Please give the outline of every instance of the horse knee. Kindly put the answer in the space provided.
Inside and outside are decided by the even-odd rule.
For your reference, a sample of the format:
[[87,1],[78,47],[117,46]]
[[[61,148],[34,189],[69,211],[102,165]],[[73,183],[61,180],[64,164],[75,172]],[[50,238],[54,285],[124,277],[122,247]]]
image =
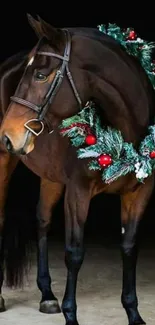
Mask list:
[[124,240],[121,245],[121,247],[123,254],[129,257],[132,255],[134,250],[135,250],[136,246],[135,240],[133,239],[128,240],[130,239],[124,239]]
[[48,230],[49,229],[50,223],[50,217],[46,218],[45,216],[42,218],[40,218],[38,223],[39,225],[38,224],[39,229],[45,230],[43,229]]
[[42,209],[40,208],[40,204],[38,204],[37,211],[37,218],[38,226],[39,230],[48,231],[50,225],[51,219],[51,211],[48,209]]
[[65,257],[65,262],[68,269],[74,269],[75,271],[79,271],[80,268],[84,258],[84,248],[82,247],[75,247],[69,246],[66,248]]

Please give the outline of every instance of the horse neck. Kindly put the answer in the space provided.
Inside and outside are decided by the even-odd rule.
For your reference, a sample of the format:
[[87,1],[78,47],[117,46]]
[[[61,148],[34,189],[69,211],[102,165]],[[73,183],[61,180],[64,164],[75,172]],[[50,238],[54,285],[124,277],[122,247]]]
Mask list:
[[129,85],[129,93],[128,95],[122,92],[119,92],[118,89],[102,78],[94,76],[93,81],[94,79],[95,89],[94,94],[92,90],[93,97],[96,104],[99,104],[100,108],[100,114],[103,121],[104,125],[108,125],[113,127],[121,131],[123,136],[126,141],[131,142],[135,144],[139,142],[143,138],[147,131],[148,127],[152,122],[153,125],[153,119],[155,115],[154,107],[151,102],[149,95],[144,90],[138,93],[137,90],[137,95],[132,92]]

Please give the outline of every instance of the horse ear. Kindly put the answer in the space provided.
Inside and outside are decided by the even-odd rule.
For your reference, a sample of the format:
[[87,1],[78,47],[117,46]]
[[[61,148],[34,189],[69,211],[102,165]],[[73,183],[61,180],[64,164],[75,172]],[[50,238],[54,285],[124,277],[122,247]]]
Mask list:
[[57,45],[57,42],[59,42],[61,38],[62,33],[61,29],[57,28],[55,28],[38,16],[37,16],[40,23],[43,34],[48,40],[53,42],[53,44]]
[[39,39],[43,37],[43,32],[41,27],[41,23],[35,19],[29,14],[27,12],[27,15],[28,21],[31,27],[32,27],[36,34]]

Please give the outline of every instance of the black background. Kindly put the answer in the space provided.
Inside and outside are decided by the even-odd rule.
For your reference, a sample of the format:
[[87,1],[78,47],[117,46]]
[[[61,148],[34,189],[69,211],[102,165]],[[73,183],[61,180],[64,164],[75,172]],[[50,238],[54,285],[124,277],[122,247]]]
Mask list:
[[[40,5],[34,5],[28,8],[23,2],[10,4],[6,2],[5,7],[1,8],[0,17],[0,34],[1,32],[0,42],[1,46],[0,51],[0,60],[1,62],[13,54],[21,50],[31,48],[37,40],[36,36],[28,23],[26,13],[28,12],[35,17],[37,13],[45,20],[57,27],[84,26],[91,27],[95,27],[100,24],[109,22],[116,23],[122,27],[133,27],[140,37],[151,41],[155,39],[155,21],[152,6],[149,2],[144,7],[140,7],[136,10],[134,2],[124,2],[118,8],[118,2],[114,7],[113,3],[99,2],[86,2],[81,3],[77,1],[69,3],[57,1],[58,3],[42,1]],[[102,242],[103,239],[107,239],[109,244],[115,239],[119,239],[120,233],[120,206],[119,197],[112,195],[108,195],[102,194],[92,200],[90,207],[89,216],[86,228],[86,234],[91,237],[91,240]],[[39,178],[20,163],[13,176],[11,184],[7,206],[8,213],[12,215],[12,218],[20,218],[20,214],[24,214],[28,218],[34,218],[39,191]],[[153,193],[141,225],[141,238],[143,244],[154,240],[155,225],[154,210],[155,193]],[[51,231],[52,236],[63,238],[64,230],[63,198],[55,209]]]

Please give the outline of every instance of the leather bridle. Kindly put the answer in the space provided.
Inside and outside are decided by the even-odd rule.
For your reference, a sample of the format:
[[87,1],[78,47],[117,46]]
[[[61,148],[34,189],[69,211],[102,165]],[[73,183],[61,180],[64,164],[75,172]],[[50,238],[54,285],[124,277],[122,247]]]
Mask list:
[[[39,51],[35,52],[37,53],[35,54],[48,56],[57,58],[61,60],[62,60],[62,64],[60,68],[58,69],[54,78],[47,93],[46,94],[41,105],[37,105],[19,97],[15,95],[11,97],[10,96],[11,102],[12,101],[25,106],[29,108],[38,113],[38,118],[27,121],[24,125],[25,127],[37,136],[41,134],[44,129],[44,125],[43,120],[47,111],[60,87],[64,76],[66,71],[66,73],[68,78],[75,96],[81,109],[82,102],[79,95],[72,77],[68,64],[70,60],[71,46],[71,38],[70,34],[68,30],[64,29],[64,30],[66,37],[66,44],[65,48],[64,55],[62,56],[58,54],[54,53]],[[38,133],[31,129],[29,125],[28,124],[33,121],[37,121],[41,123],[41,129]]]

